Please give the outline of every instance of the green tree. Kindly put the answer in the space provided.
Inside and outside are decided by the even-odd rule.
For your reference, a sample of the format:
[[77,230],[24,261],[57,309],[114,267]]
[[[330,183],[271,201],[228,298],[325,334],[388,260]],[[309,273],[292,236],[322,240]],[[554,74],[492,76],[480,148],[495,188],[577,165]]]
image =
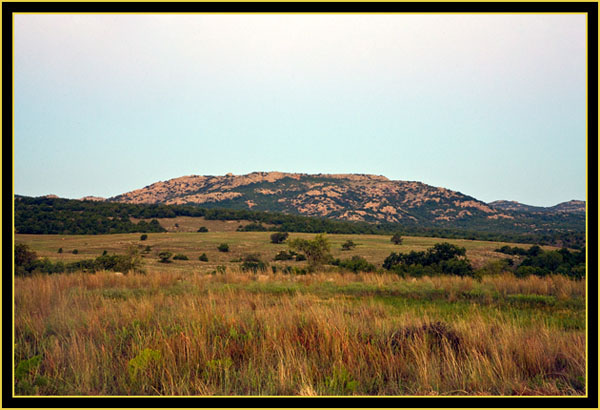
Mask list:
[[200,255],[198,259],[200,260],[198,261],[208,262],[208,258],[206,254],[207,253],[204,253]]
[[221,252],[229,252],[229,245],[226,243],[222,243],[216,248]]
[[288,241],[288,246],[293,249],[303,252],[307,259],[310,270],[314,270],[321,265],[327,263],[331,258],[329,241],[324,234],[317,234],[313,240],[309,240],[298,238]]
[[201,226],[197,231],[198,232],[208,232],[208,230],[205,226]]
[[148,239],[148,235],[147,234],[143,234],[140,236],[140,240],[143,241],[147,240]]

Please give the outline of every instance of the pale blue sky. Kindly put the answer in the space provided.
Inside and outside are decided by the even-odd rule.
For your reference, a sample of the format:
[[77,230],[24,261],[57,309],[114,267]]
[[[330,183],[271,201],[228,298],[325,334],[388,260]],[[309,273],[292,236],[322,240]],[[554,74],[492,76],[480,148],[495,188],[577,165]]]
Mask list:
[[487,202],[502,198],[545,207],[573,199],[585,199],[586,161],[586,18],[584,14],[477,14],[271,15],[175,14],[103,15],[19,14],[15,16],[15,156],[15,193],[34,196],[52,194],[76,199],[86,195],[109,197],[178,176],[240,174],[261,171],[317,173],[371,173],[397,180],[414,180],[459,191]]

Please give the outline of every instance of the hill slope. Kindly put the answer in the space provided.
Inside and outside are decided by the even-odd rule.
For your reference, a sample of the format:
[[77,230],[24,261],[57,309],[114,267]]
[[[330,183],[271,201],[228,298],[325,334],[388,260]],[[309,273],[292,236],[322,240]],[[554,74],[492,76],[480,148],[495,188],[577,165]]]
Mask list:
[[499,200],[488,203],[491,208],[500,211],[513,211],[528,212],[532,213],[537,212],[554,212],[577,213],[585,213],[586,209],[585,201],[573,200],[561,203],[551,207],[540,207],[523,204],[516,201]]
[[203,176],[187,176],[160,182],[108,199],[115,202],[162,204],[198,204],[204,207],[213,207],[273,211],[354,221],[387,222],[453,221],[476,216],[492,219],[513,218],[500,210],[495,210],[483,202],[458,192],[413,181],[394,181],[382,176],[358,174],[306,174],[271,172],[256,172],[247,175]]

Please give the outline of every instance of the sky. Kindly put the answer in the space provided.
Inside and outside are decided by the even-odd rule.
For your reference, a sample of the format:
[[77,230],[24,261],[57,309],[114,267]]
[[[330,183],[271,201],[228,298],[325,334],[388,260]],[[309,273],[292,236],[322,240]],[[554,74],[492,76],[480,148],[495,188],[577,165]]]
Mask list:
[[89,195],[109,197],[179,176],[241,174],[259,171],[314,173],[358,173],[383,175],[392,180],[417,181],[462,192],[483,201],[514,200],[530,205],[549,206],[573,199],[586,200],[586,14],[172,14],[17,14],[14,18],[14,193],[29,196],[52,194],[72,199]]

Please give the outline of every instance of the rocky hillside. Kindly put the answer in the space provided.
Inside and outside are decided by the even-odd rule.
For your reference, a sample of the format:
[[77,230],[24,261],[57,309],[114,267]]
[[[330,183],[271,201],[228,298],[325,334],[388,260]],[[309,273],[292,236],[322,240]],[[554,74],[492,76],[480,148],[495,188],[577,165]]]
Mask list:
[[563,212],[566,213],[585,213],[586,209],[585,201],[573,200],[561,203],[551,207],[542,207],[532,206],[513,201],[500,200],[498,201],[491,202],[487,204],[493,209],[501,211],[513,211],[535,213]]
[[307,174],[272,172],[255,172],[247,175],[204,176],[192,175],[159,182],[109,199],[116,202],[162,204],[198,204],[204,207],[212,207],[274,211],[355,221],[381,222],[457,221],[475,216],[487,219],[512,219],[512,216],[472,197],[443,188],[430,186],[420,182],[390,180],[383,176],[358,174]]

